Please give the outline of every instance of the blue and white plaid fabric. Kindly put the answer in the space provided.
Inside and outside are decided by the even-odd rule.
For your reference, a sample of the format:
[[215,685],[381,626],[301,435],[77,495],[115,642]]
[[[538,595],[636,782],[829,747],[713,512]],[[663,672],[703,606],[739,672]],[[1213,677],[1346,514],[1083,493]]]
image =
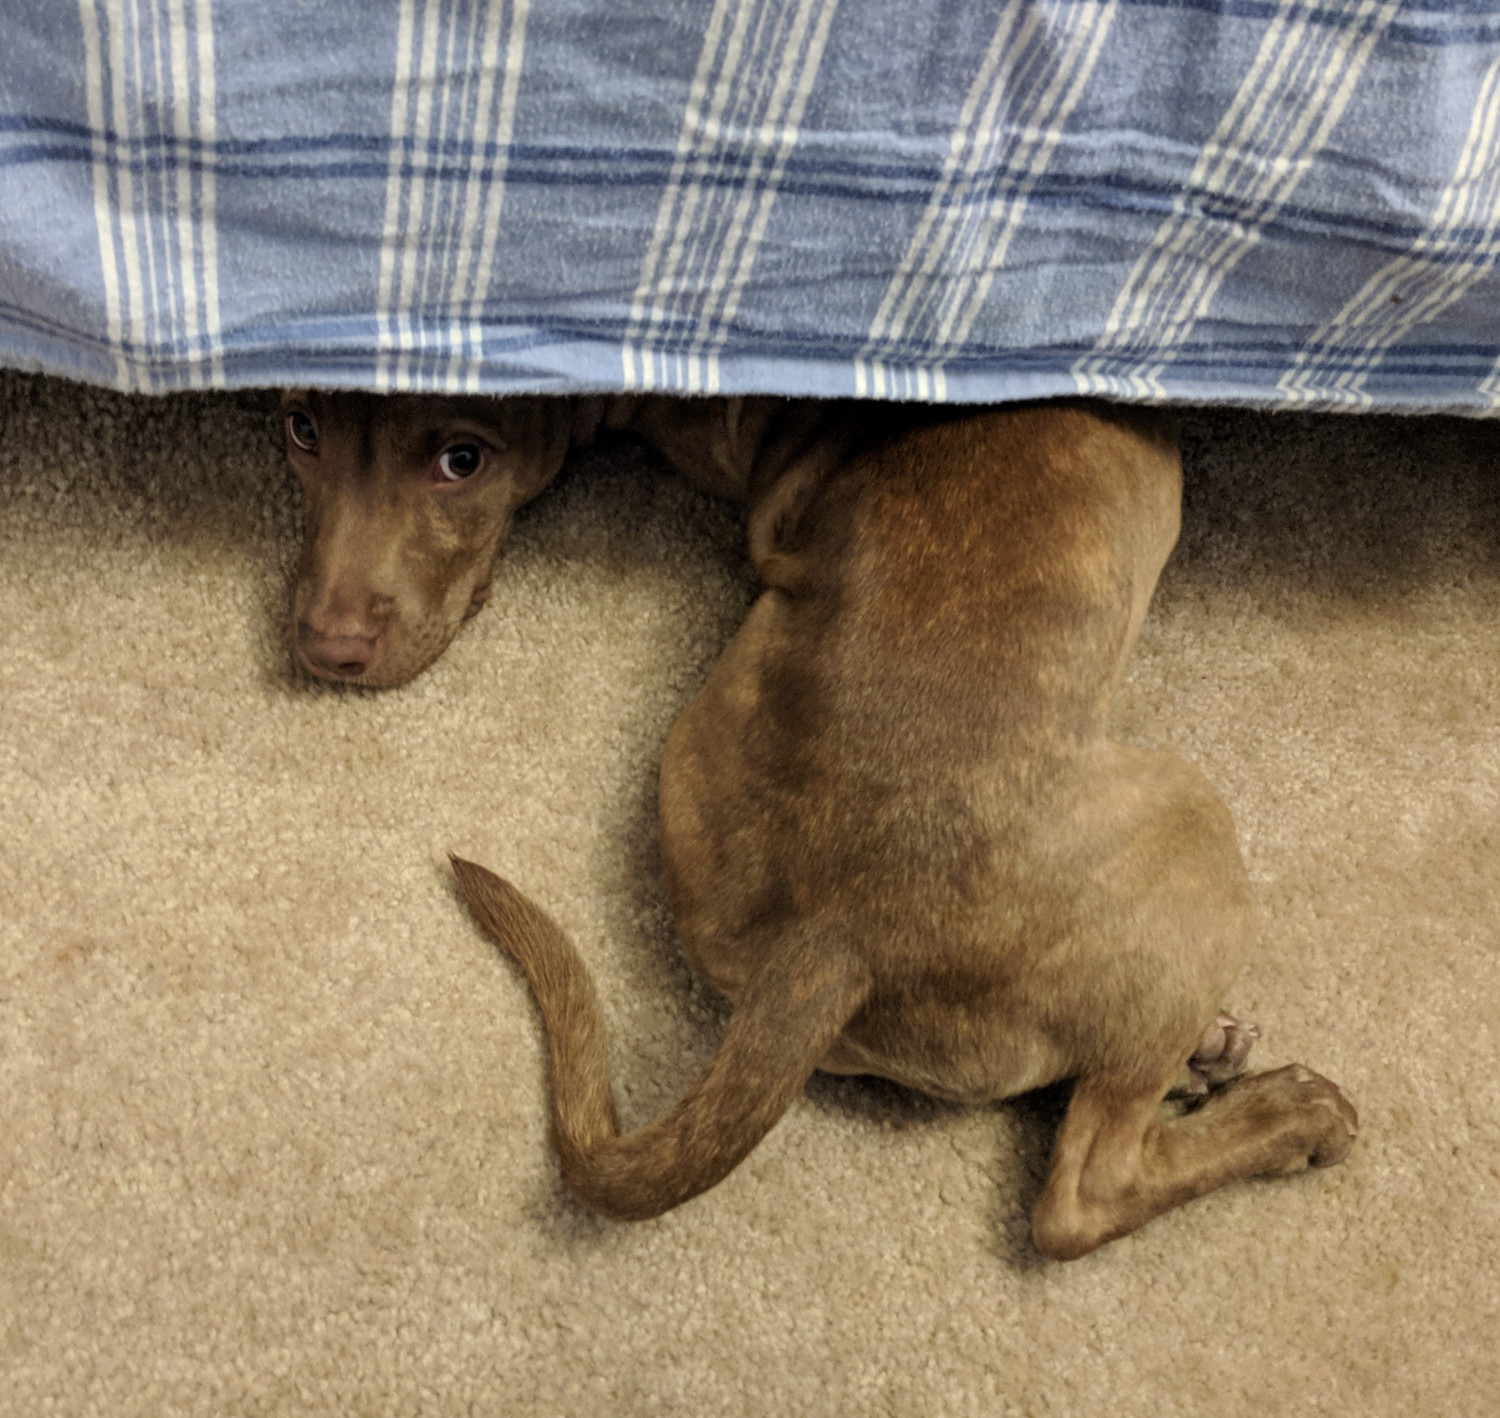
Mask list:
[[1480,412],[1500,403],[1500,8],[1483,0],[558,0],[0,0],[0,361],[134,390],[299,383],[390,390],[779,392],[971,401],[1095,391],[1138,398]]

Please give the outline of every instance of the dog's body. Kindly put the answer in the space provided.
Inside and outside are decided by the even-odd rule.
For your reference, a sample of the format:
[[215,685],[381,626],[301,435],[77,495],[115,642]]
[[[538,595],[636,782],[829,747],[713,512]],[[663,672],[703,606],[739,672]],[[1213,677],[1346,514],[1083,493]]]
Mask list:
[[[1179,760],[1110,742],[1105,716],[1177,530],[1181,480],[1175,452],[1151,416],[1058,404],[957,417],[897,417],[874,437],[852,408],[690,405],[686,424],[654,400],[615,417],[652,437],[676,463],[751,501],[751,551],[766,590],[666,743],[661,774],[662,857],[680,934],[694,966],[735,1003],[722,1045],[685,1098],[657,1123],[622,1137],[613,1112],[598,1009],[583,965],[561,932],[512,887],[470,863],[454,862],[470,907],[526,971],[546,1023],[552,1058],[554,1132],[569,1185],[595,1210],[625,1219],[655,1215],[717,1183],[762,1138],[816,1070],[877,1074],[948,1099],[986,1102],[1065,1078],[1077,1081],[1032,1229],[1048,1255],[1075,1257],[1226,1181],[1340,1161],[1352,1142],[1356,1116],[1333,1084],[1299,1067],[1232,1079],[1250,1039],[1216,1011],[1242,960],[1249,896],[1229,816],[1200,775]],[[1159,1105],[1189,1062],[1220,1085],[1192,1112],[1172,1116]]]

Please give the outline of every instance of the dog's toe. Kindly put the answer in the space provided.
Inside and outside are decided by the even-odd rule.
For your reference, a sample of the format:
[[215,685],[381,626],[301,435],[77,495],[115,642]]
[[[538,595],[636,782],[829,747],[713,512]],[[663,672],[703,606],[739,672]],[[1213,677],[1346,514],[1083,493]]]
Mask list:
[[1204,1032],[1198,1047],[1188,1061],[1185,1071],[1170,1091],[1170,1097],[1200,1097],[1243,1073],[1247,1067],[1250,1053],[1260,1032],[1255,1024],[1221,1012]]
[[1221,1013],[1205,1032],[1199,1048],[1189,1061],[1189,1067],[1202,1076],[1210,1087],[1218,1086],[1244,1072],[1253,1046],[1260,1032],[1256,1024]]

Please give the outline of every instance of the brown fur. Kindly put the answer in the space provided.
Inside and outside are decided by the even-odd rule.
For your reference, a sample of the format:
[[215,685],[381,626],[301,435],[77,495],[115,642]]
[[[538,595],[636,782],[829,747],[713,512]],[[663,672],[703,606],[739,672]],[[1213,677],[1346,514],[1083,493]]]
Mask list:
[[[808,423],[807,407],[759,405],[749,422],[693,407],[704,426],[668,454],[739,478],[752,503],[751,546],[766,590],[665,745],[660,789],[662,861],[684,948],[696,969],[736,1005],[719,1050],[684,1099],[657,1123],[621,1137],[612,1105],[598,1008],[584,966],[562,933],[512,886],[469,862],[453,864],[471,910],[528,975],[551,1047],[554,1132],[568,1183],[591,1208],[625,1219],[657,1215],[715,1184],[763,1137],[816,1069],[880,1075],[948,1099],[986,1102],[1065,1078],[1077,1081],[1032,1226],[1038,1248],[1052,1257],[1075,1258],[1228,1181],[1337,1163],[1349,1152],[1356,1114],[1332,1083],[1298,1066],[1233,1078],[1198,1069],[1203,1102],[1184,1114],[1160,1106],[1184,1068],[1225,1047],[1216,1008],[1242,962],[1250,899],[1229,816],[1201,775],[1180,760],[1109,741],[1107,712],[1178,527],[1181,473],[1162,423],[1145,414],[1063,404],[902,421],[868,438],[846,409]],[[661,402],[617,414],[623,427],[668,417]]]

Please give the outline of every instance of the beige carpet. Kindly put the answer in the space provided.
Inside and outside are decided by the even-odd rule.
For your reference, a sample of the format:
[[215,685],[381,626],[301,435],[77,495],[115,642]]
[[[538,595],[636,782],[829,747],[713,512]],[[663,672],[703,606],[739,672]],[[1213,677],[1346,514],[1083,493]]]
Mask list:
[[642,1121],[677,1096],[714,1045],[722,1013],[678,959],[654,864],[654,762],[667,728],[734,627],[750,592],[736,511],[695,495],[638,455],[587,458],[519,524],[489,607],[430,674],[399,693],[334,692],[293,678],[279,631],[297,513],[268,400],[258,395],[137,401],[12,372],[0,388],[0,1413],[40,1414],[826,1415],[957,1418],[967,1415],[1494,1415],[1500,1412],[1500,931],[1500,425],[1217,414],[1189,419],[1186,531],[1156,600],[1117,718],[1123,736],[1182,751],[1208,771],[1235,812],[1262,909],[1260,954],[1227,1003],[1263,1024],[1263,1063],[1300,1059],[1343,1083],[1363,1113],[1363,1136],[1341,1169],[1218,1193],[1073,1266],[1044,1263],[1028,1248],[1026,1215],[1044,1169],[1057,1097],[981,1109],[948,1108],[865,1081],[821,1081],[724,1186],[658,1222],[628,1227],[593,1220],[562,1193],[546,1140],[539,1031],[525,990],[457,906],[443,859],[453,848],[515,876],[575,934],[607,1001],[624,1114]]

